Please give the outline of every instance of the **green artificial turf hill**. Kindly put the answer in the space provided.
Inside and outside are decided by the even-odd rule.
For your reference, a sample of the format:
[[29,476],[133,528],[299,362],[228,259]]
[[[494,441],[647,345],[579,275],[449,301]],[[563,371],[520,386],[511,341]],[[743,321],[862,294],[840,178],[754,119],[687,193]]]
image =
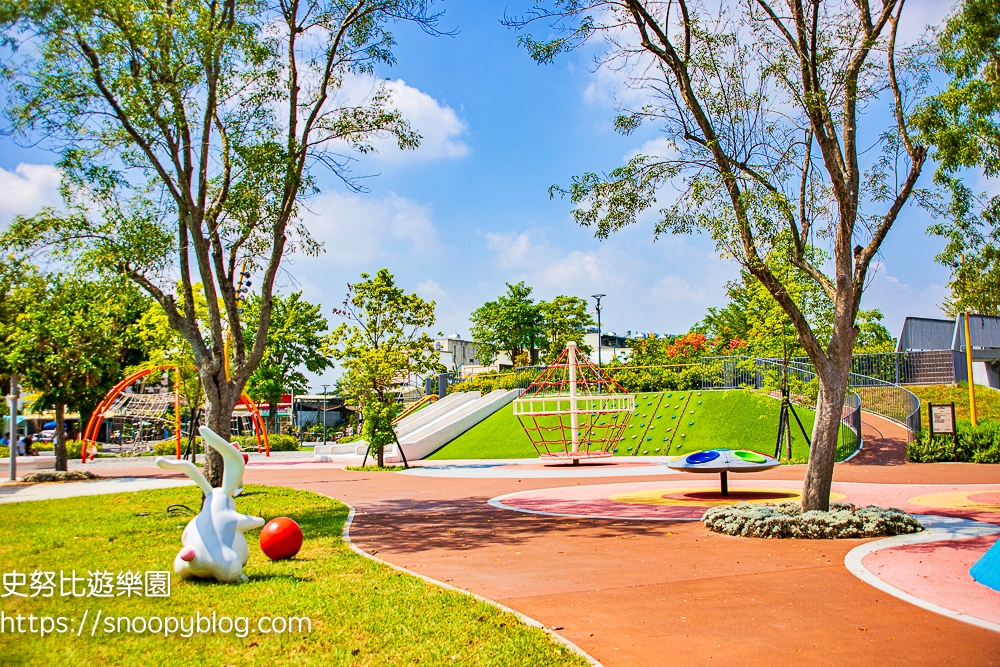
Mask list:
[[[636,410],[632,415],[616,456],[632,455],[638,445],[640,455],[677,455],[710,448],[745,448],[773,454],[777,432],[780,403],[775,398],[744,390],[727,391],[691,391],[641,392],[636,395]],[[536,457],[537,453],[511,409],[508,405],[433,454],[430,459],[459,459]],[[793,419],[793,456],[804,458],[807,454],[805,442]],[[815,414],[811,409],[796,406],[796,411],[810,434]]]

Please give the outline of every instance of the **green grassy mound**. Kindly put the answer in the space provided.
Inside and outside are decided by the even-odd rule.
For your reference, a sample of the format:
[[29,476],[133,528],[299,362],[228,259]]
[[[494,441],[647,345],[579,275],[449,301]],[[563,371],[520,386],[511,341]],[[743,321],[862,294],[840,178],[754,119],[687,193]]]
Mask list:
[[[904,387],[917,395],[921,402],[921,410],[925,428],[928,417],[928,403],[943,404],[954,402],[956,410],[956,421],[971,420],[971,415],[968,388],[968,383],[963,382],[956,385],[925,385],[921,386],[909,385]],[[975,387],[978,420],[1000,420],[1000,392],[989,387],[978,384]]]
[[[636,394],[636,409],[625,428],[624,439],[618,446],[617,456],[634,455],[638,446],[639,455],[678,455],[709,448],[744,448],[773,454],[777,432],[780,403],[775,398],[744,390],[727,391],[689,391],[643,392]],[[537,453],[510,407],[505,407],[436,452],[428,458],[438,460],[536,457]],[[807,446],[793,418],[792,429],[792,450],[795,458],[806,458]],[[796,412],[810,433],[815,415],[811,409],[796,406]]]
[[[166,514],[166,507],[175,502],[198,508],[201,493],[194,487],[72,499],[0,505],[0,551],[5,573],[26,573],[29,584],[33,571],[55,572],[54,597],[4,597],[0,609],[8,617],[22,615],[24,632],[0,631],[0,663],[6,666],[35,665],[269,665],[586,665],[584,660],[512,615],[461,593],[445,590],[365,558],[350,550],[340,537],[348,508],[336,501],[310,492],[251,485],[237,501],[238,510],[262,517],[289,516],[302,526],[305,542],[296,559],[272,563],[259,551],[257,530],[247,533],[250,557],[244,572],[250,580],[239,585],[184,581],[172,573],[172,561],[180,546],[181,530],[190,517]],[[171,570],[171,590],[169,598],[115,596],[111,598],[60,596],[60,575],[81,577],[76,590],[85,594],[88,571],[143,573],[148,570]],[[213,616],[249,619],[247,636],[221,632],[183,636],[132,632],[106,632],[108,618],[117,619],[109,627],[116,631],[120,619]],[[311,632],[257,633],[257,621],[264,617],[307,617],[311,622]],[[63,617],[69,630],[40,636],[41,617]],[[35,617],[33,633],[29,631],[29,615]]]

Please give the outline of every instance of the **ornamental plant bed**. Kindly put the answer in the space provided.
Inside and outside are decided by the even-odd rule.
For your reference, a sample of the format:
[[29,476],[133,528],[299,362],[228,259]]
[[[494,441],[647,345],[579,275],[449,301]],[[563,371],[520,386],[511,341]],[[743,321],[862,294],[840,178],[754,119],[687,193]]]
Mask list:
[[707,511],[702,518],[703,523],[714,532],[743,537],[820,539],[866,538],[915,533],[924,530],[923,526],[912,516],[898,509],[873,506],[858,507],[848,503],[833,503],[829,512],[817,511],[803,512],[800,504],[795,502],[771,503],[752,503],[740,502],[735,505],[715,507]]
[[72,470],[70,471],[47,471],[30,473],[22,477],[20,481],[27,484],[54,482],[65,482],[86,481],[95,479],[99,479],[100,476],[88,471]]

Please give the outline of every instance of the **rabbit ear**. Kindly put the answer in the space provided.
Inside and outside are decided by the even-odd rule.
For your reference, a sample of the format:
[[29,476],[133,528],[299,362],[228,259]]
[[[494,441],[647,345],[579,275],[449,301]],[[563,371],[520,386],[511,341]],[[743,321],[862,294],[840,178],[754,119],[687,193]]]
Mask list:
[[217,450],[224,460],[223,480],[221,487],[224,493],[231,497],[238,486],[243,475],[245,466],[242,453],[226,440],[206,426],[200,426],[199,431],[205,442]]
[[164,469],[170,469],[181,470],[187,474],[199,487],[207,495],[211,493],[213,487],[208,482],[201,472],[192,462],[184,460],[179,461],[175,460],[170,460],[163,457],[157,457],[156,462],[157,466]]

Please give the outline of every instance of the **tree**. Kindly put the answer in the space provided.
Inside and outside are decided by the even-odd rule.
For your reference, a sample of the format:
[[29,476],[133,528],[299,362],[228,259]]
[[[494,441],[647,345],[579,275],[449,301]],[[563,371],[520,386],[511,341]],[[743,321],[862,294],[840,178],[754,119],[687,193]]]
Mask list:
[[526,352],[528,364],[537,363],[537,346],[542,335],[541,318],[538,306],[531,297],[532,289],[522,281],[516,284],[507,283],[506,293],[476,309],[470,316],[472,337],[476,344],[476,356],[486,365],[492,364],[500,353],[506,353],[513,364]]
[[333,310],[334,314],[346,319],[330,334],[328,345],[331,356],[341,362],[343,373],[338,389],[361,404],[364,418],[372,417],[373,422],[365,428],[376,430],[368,435],[369,451],[374,454],[380,467],[384,464],[383,447],[394,439],[391,429],[392,418],[386,416],[393,398],[390,390],[409,374],[424,374],[439,369],[440,365],[435,359],[433,340],[424,330],[435,323],[435,303],[425,301],[416,294],[408,294],[396,285],[392,274],[384,267],[373,276],[362,272],[360,282],[348,285],[348,293],[342,308]]
[[66,410],[79,410],[94,406],[121,372],[122,341],[135,318],[128,303],[129,292],[136,293],[126,285],[89,281],[73,275],[51,274],[35,274],[27,277],[15,290],[13,297],[18,313],[6,332],[6,364],[23,378],[24,384],[40,393],[34,404],[36,408],[55,408],[55,450],[57,470],[67,470],[66,436],[64,426]]
[[951,316],[969,309],[991,315],[1000,314],[1000,197],[974,192],[960,176],[967,169],[980,169],[986,177],[995,177],[1000,171],[1000,3],[996,0],[963,0],[949,17],[935,40],[937,63],[951,78],[944,90],[927,98],[914,113],[915,124],[921,131],[923,140],[933,148],[932,157],[938,164],[934,179],[943,191],[929,201],[931,211],[943,220],[930,226],[929,232],[947,239],[946,246],[936,259],[951,269],[951,296],[942,307]]
[[[277,407],[282,394],[290,392],[303,393],[308,390],[308,381],[300,369],[304,368],[310,372],[317,373],[332,367],[332,363],[325,353],[323,336],[328,326],[326,318],[322,316],[320,306],[303,301],[301,292],[295,292],[287,296],[275,295],[264,358],[250,378],[248,384],[249,393],[257,401],[267,401],[270,407],[268,419],[270,432],[277,432]],[[245,303],[243,317],[247,328],[254,330],[260,315],[261,299],[256,294]]]
[[595,323],[588,310],[588,303],[584,298],[559,295],[549,302],[538,302],[538,312],[540,316],[543,339],[542,347],[545,352],[543,359],[544,363],[551,363],[561,354],[570,340],[576,342],[580,352],[588,356],[593,348],[583,343],[587,328]]
[[857,324],[859,331],[854,350],[855,354],[874,354],[895,352],[897,341],[882,323],[883,313],[878,309],[860,310],[857,319]]
[[[205,398],[200,375],[191,346],[183,336],[170,326],[169,318],[160,304],[153,302],[138,320],[136,327],[136,335],[145,356],[142,362],[125,370],[128,372],[171,365],[176,368],[181,378],[181,393],[192,414],[204,404]],[[193,288],[195,316],[198,322],[208,322],[208,309],[200,284],[194,284]],[[177,308],[183,313],[187,305],[180,299]],[[156,381],[159,374],[151,374],[150,381]]]
[[[377,65],[394,63],[391,23],[410,20],[433,34],[437,18],[429,9],[432,0],[293,0],[269,4],[246,0],[154,0],[141,6],[124,0],[25,1],[0,5],[0,29],[15,55],[2,70],[8,81],[8,115],[16,133],[30,143],[43,136],[59,151],[68,215],[45,211],[15,226],[8,235],[9,244],[80,251],[93,266],[122,273],[148,292],[162,307],[170,323],[191,345],[206,396],[206,426],[228,434],[232,412],[245,384],[265,354],[275,278],[285,252],[319,250],[297,219],[301,201],[315,191],[314,167],[331,169],[351,189],[362,190],[350,173],[344,151],[372,152],[374,137],[392,135],[403,150],[417,147],[420,138],[393,107],[386,87],[378,84],[361,104],[346,103],[343,88],[350,76],[371,75]],[[260,272],[261,309],[257,328],[244,336],[237,310],[237,274],[245,268]],[[201,282],[209,317],[204,323],[178,304],[194,302],[194,284]],[[209,449],[205,477],[217,487],[221,479],[221,458]],[[228,335],[232,336],[231,373],[224,358]],[[181,294],[171,294],[172,272],[180,275]]]
[[[686,0],[536,0],[527,16],[506,21],[516,29],[542,24],[554,32],[541,40],[523,33],[520,42],[540,64],[596,38],[604,38],[607,50],[601,64],[620,69],[649,99],[641,109],[623,109],[614,124],[625,135],[647,122],[656,124],[673,148],[666,157],[639,155],[604,176],[591,172],[575,178],[570,188],[551,191],[570,195],[576,220],[603,237],[635,222],[639,214],[657,204],[662,186],[675,185],[659,212],[656,233],[709,232],[723,256],[734,258],[767,289],[784,311],[819,377],[816,422],[803,493],[803,509],[828,509],[835,454],[852,353],[858,333],[855,323],[870,265],[915,188],[928,152],[912,135],[906,119],[914,96],[922,93],[913,60],[896,53],[903,1],[787,0],[781,7],[767,0],[740,0],[713,8]],[[789,291],[764,260],[781,237],[788,238],[788,261],[815,281],[834,305],[829,342],[823,344]],[[815,236],[832,243],[832,261],[825,267],[811,262],[806,251]],[[884,102],[893,110],[892,121],[881,128],[875,115],[865,113]]]

